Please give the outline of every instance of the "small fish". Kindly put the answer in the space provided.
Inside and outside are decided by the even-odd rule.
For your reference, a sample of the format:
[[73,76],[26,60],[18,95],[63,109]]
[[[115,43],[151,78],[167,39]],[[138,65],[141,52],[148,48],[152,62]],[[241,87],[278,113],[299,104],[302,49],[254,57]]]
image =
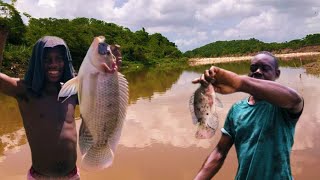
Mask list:
[[222,107],[222,103],[221,102],[216,96],[213,85],[210,82],[209,84],[206,88],[202,85],[196,90],[192,96],[191,96],[189,105],[191,114],[192,116],[193,124],[197,125],[198,129],[196,133],[195,132],[195,137],[198,139],[208,139],[212,137],[215,133],[219,125],[218,114],[217,116],[216,110],[216,106],[221,107]]
[[69,97],[74,94],[78,94],[79,105],[82,122],[79,131],[79,146],[81,154],[83,155],[81,164],[84,169],[91,170],[100,170],[109,167],[113,162],[115,150],[120,139],[123,123],[125,119],[128,103],[128,83],[124,76],[116,70],[116,59],[111,50],[112,46],[105,43],[105,37],[99,36],[94,39],[80,67],[78,76],[70,80],[63,85],[59,93],[58,97]]

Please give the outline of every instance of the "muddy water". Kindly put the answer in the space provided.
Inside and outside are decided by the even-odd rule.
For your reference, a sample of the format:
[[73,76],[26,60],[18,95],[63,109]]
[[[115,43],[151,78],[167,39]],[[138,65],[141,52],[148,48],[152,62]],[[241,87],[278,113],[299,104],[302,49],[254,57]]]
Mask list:
[[[201,72],[208,67],[194,67],[187,70],[177,70],[169,72],[152,70],[127,74],[130,85],[130,104],[120,143],[116,152],[113,167],[99,172],[88,172],[80,168],[82,179],[128,179],[132,180],[151,179],[192,179],[200,168],[204,160],[216,144],[221,134],[219,131],[211,140],[198,140],[194,138],[195,128],[192,124],[188,106],[190,96],[198,86],[190,83],[194,78],[199,77]],[[292,171],[295,179],[320,179],[320,132],[318,128],[320,124],[320,99],[319,95],[320,89],[320,77],[306,74],[303,68],[283,64],[281,68],[282,73],[279,82],[295,89],[301,93],[305,100],[305,109],[297,125],[294,145],[291,159]],[[20,115],[15,100],[9,97],[0,94],[0,169],[1,179],[25,179],[25,175],[31,163],[30,150],[25,137]],[[215,179],[233,179],[237,169],[237,158],[233,146],[224,164]],[[235,101],[248,96],[242,92],[229,95],[218,95],[225,107],[218,109],[220,124],[222,128],[228,110]],[[231,65],[219,65],[225,68],[232,70],[240,74],[246,74],[248,65],[245,63]]]

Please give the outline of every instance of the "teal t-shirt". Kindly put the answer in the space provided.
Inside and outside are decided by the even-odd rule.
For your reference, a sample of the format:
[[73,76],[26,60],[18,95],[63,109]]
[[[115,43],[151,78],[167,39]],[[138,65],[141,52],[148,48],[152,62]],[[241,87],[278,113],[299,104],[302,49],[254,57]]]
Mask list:
[[290,164],[290,154],[294,141],[295,125],[301,113],[295,115],[291,114],[285,109],[276,106],[264,101],[257,102],[253,105],[248,104],[248,98],[247,98],[234,104],[230,110],[227,116],[224,127],[222,130],[223,133],[229,135],[233,140],[236,149],[238,160],[238,169],[235,179],[248,180],[252,179],[283,180],[292,179]]

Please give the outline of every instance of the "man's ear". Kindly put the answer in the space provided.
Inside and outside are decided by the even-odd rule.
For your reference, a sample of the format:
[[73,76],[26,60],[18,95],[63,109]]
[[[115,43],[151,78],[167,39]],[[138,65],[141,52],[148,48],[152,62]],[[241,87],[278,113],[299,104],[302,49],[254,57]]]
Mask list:
[[281,73],[281,72],[278,68],[276,71],[276,79],[278,79]]

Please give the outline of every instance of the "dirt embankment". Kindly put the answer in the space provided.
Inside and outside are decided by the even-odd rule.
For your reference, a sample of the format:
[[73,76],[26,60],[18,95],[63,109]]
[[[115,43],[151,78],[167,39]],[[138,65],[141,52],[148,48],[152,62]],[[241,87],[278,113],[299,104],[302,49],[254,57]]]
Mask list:
[[[189,65],[193,66],[209,64],[222,63],[235,62],[240,61],[251,60],[253,56],[240,56],[238,57],[226,57],[208,58],[193,58],[189,59]],[[320,52],[302,52],[298,53],[294,53],[280,54],[275,54],[275,56],[281,59],[285,60],[289,60],[294,58],[307,57],[320,57]]]
[[[320,60],[320,46],[309,46],[307,47],[303,47],[296,50],[288,49],[284,49],[280,51],[276,51],[272,52],[274,55],[282,60],[287,60],[305,57],[319,58]],[[210,64],[221,63],[226,63],[231,62],[242,61],[251,60],[254,55],[255,54],[248,54],[250,55],[238,56],[223,57],[205,58],[193,58],[189,59],[189,65],[193,66]]]

